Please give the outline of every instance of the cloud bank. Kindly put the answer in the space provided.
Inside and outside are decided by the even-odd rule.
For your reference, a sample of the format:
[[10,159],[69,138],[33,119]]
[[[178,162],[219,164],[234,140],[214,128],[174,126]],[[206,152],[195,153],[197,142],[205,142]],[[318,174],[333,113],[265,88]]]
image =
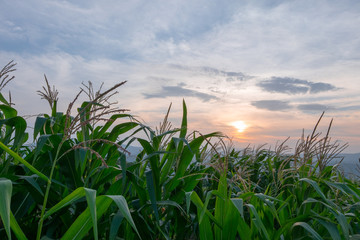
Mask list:
[[316,104],[301,104],[297,106],[298,109],[304,112],[320,112],[330,110],[334,108],[323,104],[318,104],[314,103]]
[[304,94],[308,93],[312,94],[329,91],[335,90],[337,89],[335,86],[328,83],[314,82],[287,77],[273,77],[269,80],[264,80],[257,84],[262,90],[274,93],[283,93],[292,95],[293,94]]
[[256,108],[269,110],[272,111],[282,111],[287,110],[292,108],[292,107],[289,103],[285,101],[275,100],[261,100],[259,101],[253,101],[252,100],[251,105],[256,107]]
[[178,97],[194,97],[199,99],[205,102],[207,102],[211,100],[216,100],[217,98],[218,97],[209,94],[203,93],[198,91],[185,88],[185,84],[182,83],[177,86],[162,86],[162,88],[160,92],[151,94],[145,93],[143,94],[146,99],[153,98],[157,98]]

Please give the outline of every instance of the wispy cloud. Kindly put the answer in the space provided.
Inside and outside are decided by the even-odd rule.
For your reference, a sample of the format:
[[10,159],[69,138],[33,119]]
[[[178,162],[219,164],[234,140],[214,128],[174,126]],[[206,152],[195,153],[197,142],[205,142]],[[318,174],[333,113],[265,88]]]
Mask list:
[[247,75],[241,72],[233,72],[225,71],[210,67],[203,67],[199,69],[210,76],[214,76],[225,77],[225,78],[227,82],[239,82],[248,80],[252,78],[252,76]]
[[292,107],[287,101],[273,100],[261,100],[259,101],[255,101],[251,102],[251,105],[255,106],[256,108],[269,110],[272,111],[283,111],[291,109]]
[[189,66],[178,64],[170,64],[169,66],[172,68],[181,70],[195,74],[211,77],[216,78],[220,78],[224,79],[228,82],[240,82],[248,80],[253,78],[253,76],[248,75],[242,72],[233,72],[229,71],[221,70],[217,68],[207,66],[199,67]]
[[348,106],[342,106],[338,108],[337,109],[341,111],[351,111],[355,112],[360,111],[360,105],[350,105]]
[[186,84],[182,83],[177,86],[162,86],[162,88],[160,92],[151,94],[145,93],[143,94],[147,99],[152,98],[157,98],[178,97],[194,97],[200,99],[205,102],[217,99],[217,97],[216,96],[205,93],[203,93],[198,91],[185,88]]
[[318,104],[314,103],[316,104],[301,104],[297,106],[298,109],[304,112],[314,112],[318,113],[320,112],[329,110],[334,109],[333,107],[326,105],[322,104]]
[[312,94],[329,91],[338,89],[335,86],[328,83],[317,82],[313,82],[287,77],[272,77],[271,79],[262,81],[256,85],[260,87],[265,91],[277,93],[296,94],[304,94],[308,93]]
[[298,109],[305,113],[318,113],[323,111],[340,112],[353,111],[355,112],[360,110],[360,105],[338,106],[335,106],[323,104],[311,103],[313,104],[301,104],[297,105],[297,109]]

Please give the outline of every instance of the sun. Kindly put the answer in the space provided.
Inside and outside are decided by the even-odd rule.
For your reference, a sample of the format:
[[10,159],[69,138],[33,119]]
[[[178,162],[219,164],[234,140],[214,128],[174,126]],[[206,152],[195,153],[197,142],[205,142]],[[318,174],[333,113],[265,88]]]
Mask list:
[[249,126],[243,121],[235,121],[237,122],[232,122],[231,125],[235,127],[237,130],[237,131],[241,133],[245,131],[245,129]]

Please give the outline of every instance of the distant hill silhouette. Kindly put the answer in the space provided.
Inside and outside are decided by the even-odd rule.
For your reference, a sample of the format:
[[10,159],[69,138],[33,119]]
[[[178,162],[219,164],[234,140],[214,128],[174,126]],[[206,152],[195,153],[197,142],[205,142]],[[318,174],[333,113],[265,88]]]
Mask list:
[[356,177],[356,176],[360,177],[360,161],[359,163],[360,157],[360,153],[355,153],[351,154],[347,153],[342,153],[338,156],[344,157],[344,159],[340,165],[340,168],[343,172],[344,170],[345,175],[349,177]]

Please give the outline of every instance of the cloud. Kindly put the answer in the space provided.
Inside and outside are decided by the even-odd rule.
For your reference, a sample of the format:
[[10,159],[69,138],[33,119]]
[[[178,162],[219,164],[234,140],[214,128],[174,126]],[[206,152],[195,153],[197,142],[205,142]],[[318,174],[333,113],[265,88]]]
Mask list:
[[217,78],[222,78],[226,80],[228,82],[240,82],[248,80],[254,77],[241,72],[226,71],[222,70],[212,67],[207,66],[199,67],[191,67],[179,64],[170,64],[169,66],[172,68],[178,69],[180,70],[207,76]]
[[298,109],[304,112],[319,112],[326,111],[332,109],[333,109],[333,107],[321,104],[301,104],[297,106]]
[[264,109],[272,111],[283,111],[289,109],[293,108],[292,107],[289,103],[285,101],[275,100],[262,100],[258,101],[254,101],[250,104],[260,109]]
[[338,107],[321,104],[301,104],[297,106],[298,109],[306,113],[318,112],[325,111],[329,111],[329,110],[338,112],[351,111],[359,111],[360,109],[360,105],[339,106]]
[[260,87],[264,90],[270,92],[282,93],[291,94],[304,94],[309,93],[311,94],[328,91],[335,90],[338,89],[333,85],[326,83],[317,82],[313,82],[287,77],[273,77],[269,80],[264,80],[256,85]]
[[227,82],[244,81],[249,79],[252,78],[252,77],[245,74],[241,72],[233,72],[223,71],[215,68],[209,67],[203,67],[199,69],[211,76],[216,76],[225,77]]
[[345,106],[338,108],[337,109],[341,111],[360,111],[360,105],[351,105],[349,106]]
[[145,93],[142,95],[144,95],[146,99],[153,98],[157,98],[176,97],[194,97],[200,99],[205,102],[217,99],[217,97],[209,94],[204,93],[189,89],[183,87],[187,86],[183,83],[181,83],[177,85],[179,86],[162,86],[162,90],[158,93],[150,94]]

